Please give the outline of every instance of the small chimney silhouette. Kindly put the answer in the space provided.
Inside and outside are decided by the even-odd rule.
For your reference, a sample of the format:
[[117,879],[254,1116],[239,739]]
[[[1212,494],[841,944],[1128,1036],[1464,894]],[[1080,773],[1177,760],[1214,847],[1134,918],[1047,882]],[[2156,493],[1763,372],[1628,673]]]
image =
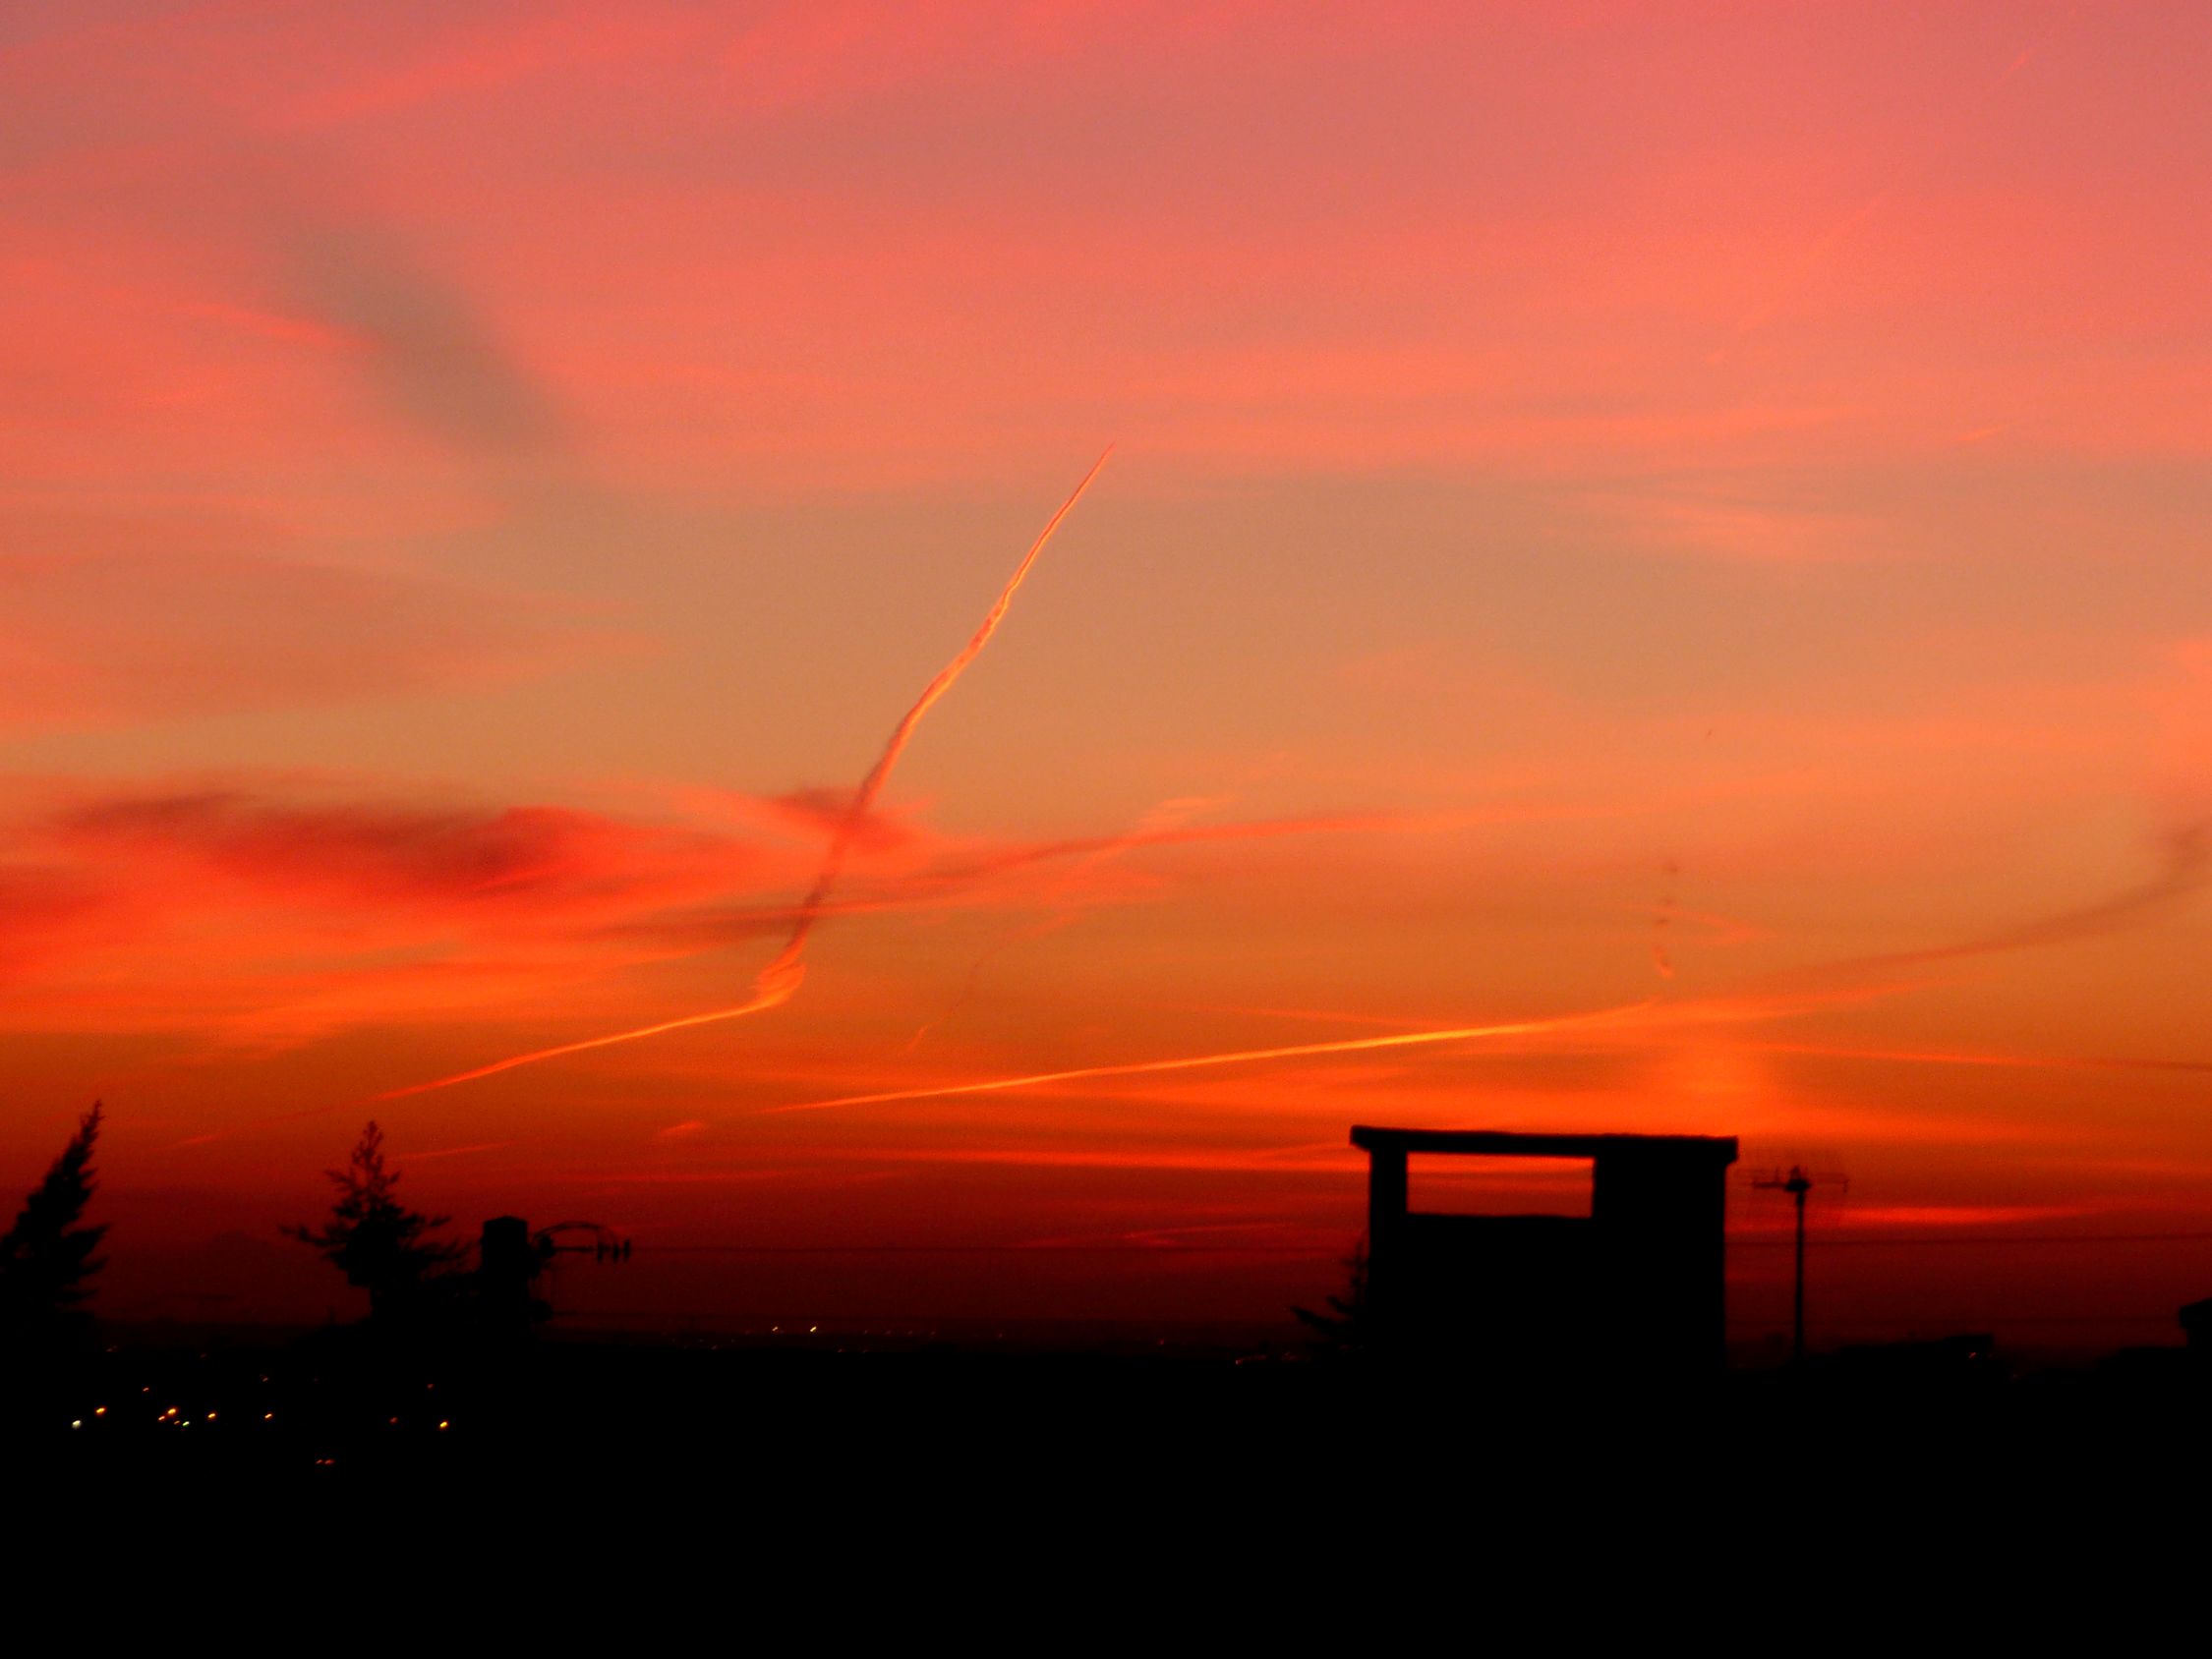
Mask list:
[[485,1334],[499,1340],[519,1340],[528,1337],[531,1327],[532,1298],[529,1285],[540,1267],[540,1256],[531,1239],[527,1220],[513,1216],[498,1216],[485,1221],[480,1237],[478,1277],[479,1303]]
[[2179,1321],[2184,1333],[2186,1348],[2194,1357],[2212,1359],[2212,1298],[2206,1298],[2183,1306],[2179,1311]]

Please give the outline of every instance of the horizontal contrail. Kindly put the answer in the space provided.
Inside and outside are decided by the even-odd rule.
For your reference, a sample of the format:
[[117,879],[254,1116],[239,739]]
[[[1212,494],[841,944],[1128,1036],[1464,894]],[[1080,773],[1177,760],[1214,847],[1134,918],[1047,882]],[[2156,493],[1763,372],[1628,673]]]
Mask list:
[[1089,1066],[1037,1074],[850,1096],[767,1109],[765,1116],[1018,1090],[1068,1081],[1171,1072],[1243,1063],[1514,1036],[1604,1022],[1655,1006],[1650,1001],[1579,1014],[1207,1055],[1168,1059]]
[[[1792,976],[1773,990],[1688,1002],[1642,1001],[1585,1013],[1484,1026],[1448,1027],[1379,1036],[1168,1059],[1074,1068],[1016,1077],[857,1095],[766,1109],[769,1115],[1012,1091],[1068,1081],[1171,1072],[1232,1064],[1457,1042],[1593,1026],[1659,1009],[1661,1023],[1780,1018],[1832,1001],[1878,998],[1908,988],[1900,983],[1863,983],[1869,971],[1913,966],[2102,936],[2199,889],[2212,872],[2212,828],[2192,823],[2170,836],[2165,868],[2157,877],[2103,901],[1968,941],[1833,964]],[[1958,1064],[2052,1063],[1917,1052],[1866,1057]],[[2076,1064],[2178,1071],[2199,1070],[2194,1061],[2072,1061]],[[1862,977],[1862,983],[1819,989],[1816,981],[1847,973]],[[1802,1045],[1798,1052],[1819,1053],[1818,1045]]]
[[2212,1060],[2088,1056],[2014,1054],[1967,1051],[1896,1050],[1805,1043],[1763,1043],[1756,1046],[1763,1053],[1893,1063],[2032,1070],[2111,1070],[2186,1073],[2212,1073]]
[[1134,1062],[1115,1063],[961,1083],[861,1094],[762,1109],[761,1116],[1012,1091],[1069,1081],[1173,1072],[1228,1065],[1587,1029],[1757,1023],[1789,1018],[1824,1006],[1867,1001],[1893,994],[1900,986],[1878,984],[1750,996],[1722,996],[1686,1001],[1645,1000],[1583,1012],[1474,1026],[1439,1027],[1375,1036]]
[[2212,823],[2197,821],[2179,826],[2166,835],[2162,868],[2155,877],[2102,900],[1963,941],[1853,959],[1812,972],[1830,974],[1891,970],[2107,937],[2190,896],[2212,882]]
[[391,1100],[445,1088],[572,1054],[637,1041],[677,1030],[739,1018],[781,1005],[794,996],[803,980],[805,944],[842,871],[854,838],[926,713],[946,694],[988,644],[1042,550],[1105,466],[1114,448],[1110,444],[1032,543],[971,638],[928,684],[898,724],[850,801],[834,833],[815,881],[797,908],[796,919],[783,949],[756,977],[753,996],[739,1004],[527,1053],[436,1079],[387,1091],[374,1099]]
[[[442,1089],[564,1056],[644,1039],[684,1028],[728,1020],[768,1009],[787,1000],[797,987],[795,978],[778,994],[761,994],[742,1004],[674,1019],[643,1027],[529,1052],[440,1078],[388,1090],[373,1097],[376,1101],[389,1101]],[[765,969],[758,983],[766,983],[769,972]]]

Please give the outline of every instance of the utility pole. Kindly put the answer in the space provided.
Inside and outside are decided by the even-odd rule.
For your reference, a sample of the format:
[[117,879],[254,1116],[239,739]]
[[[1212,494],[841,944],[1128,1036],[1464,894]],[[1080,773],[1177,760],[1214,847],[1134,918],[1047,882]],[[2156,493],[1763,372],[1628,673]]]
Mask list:
[[1778,1173],[1753,1178],[1754,1188],[1780,1190],[1791,1194],[1795,1211],[1793,1321],[1792,1326],[1792,1365],[1802,1367],[1806,1356],[1805,1318],[1806,1198],[1815,1182],[1802,1167],[1792,1167],[1785,1177]]

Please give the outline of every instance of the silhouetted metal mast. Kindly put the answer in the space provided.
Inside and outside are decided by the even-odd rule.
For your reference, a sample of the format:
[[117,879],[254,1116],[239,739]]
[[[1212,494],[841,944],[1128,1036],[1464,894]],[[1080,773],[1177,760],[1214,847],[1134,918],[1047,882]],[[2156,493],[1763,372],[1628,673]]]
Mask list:
[[1806,1355],[1805,1321],[1806,1200],[1815,1183],[1814,1177],[1801,1166],[1793,1166],[1785,1175],[1777,1172],[1752,1179],[1753,1188],[1784,1191],[1791,1195],[1795,1210],[1793,1316],[1792,1326],[1792,1364],[1802,1366]]
[[[540,1230],[531,1235],[531,1245],[541,1259],[549,1260],[555,1255],[565,1253],[590,1253],[596,1261],[621,1263],[629,1259],[632,1242],[600,1224],[581,1221],[564,1221]],[[576,1232],[589,1234],[591,1241],[587,1243],[561,1242],[558,1235]]]

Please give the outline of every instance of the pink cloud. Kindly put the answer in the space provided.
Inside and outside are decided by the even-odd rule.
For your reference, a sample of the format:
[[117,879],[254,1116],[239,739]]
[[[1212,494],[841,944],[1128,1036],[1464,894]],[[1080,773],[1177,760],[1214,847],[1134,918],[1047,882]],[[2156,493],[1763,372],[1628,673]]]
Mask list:
[[[654,1009],[650,992],[621,989],[620,973],[786,933],[830,821],[819,810],[829,791],[744,802],[713,795],[711,822],[643,819],[568,805],[488,806],[447,797],[351,793],[299,776],[122,788],[45,785],[0,829],[0,974],[22,990],[14,1010],[20,1025],[116,1029],[200,1027],[261,1037],[310,1034],[383,1021],[602,1018],[610,1007]],[[897,910],[1071,905],[1066,873],[1096,853],[1372,828],[1385,821],[1350,818],[1179,827],[1128,835],[1033,842],[950,836],[905,820],[854,846],[851,889],[817,912],[826,921]],[[1083,900],[1091,904],[1149,890],[1142,879],[1088,873]]]
[[758,876],[763,859],[725,838],[617,821],[569,808],[524,807],[486,811],[351,803],[295,803],[235,789],[112,796],[67,809],[48,831],[61,844],[96,859],[117,855],[165,858],[275,894],[295,893],[395,905],[527,907],[535,912],[600,909],[707,886],[728,887]]
[[473,1017],[668,951],[611,940],[609,925],[791,878],[791,849],[676,824],[635,822],[568,806],[486,807],[447,800],[362,799],[296,779],[158,788],[47,790],[44,805],[22,804],[0,840],[0,971],[21,988],[16,1014],[30,1027],[320,1029],[398,1018]]

